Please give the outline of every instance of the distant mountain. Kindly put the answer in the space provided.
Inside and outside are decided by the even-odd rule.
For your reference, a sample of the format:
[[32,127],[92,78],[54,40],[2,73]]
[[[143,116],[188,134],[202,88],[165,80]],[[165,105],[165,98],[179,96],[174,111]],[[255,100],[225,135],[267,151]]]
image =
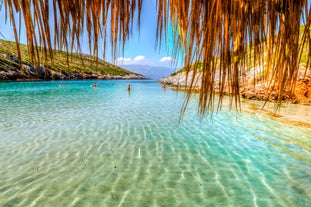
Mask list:
[[171,67],[173,68],[165,67],[161,67],[146,65],[140,65],[132,64],[130,65],[120,65],[120,67],[121,67],[132,72],[137,73],[154,80],[158,80],[162,78],[166,77],[172,73],[178,70],[178,69]]

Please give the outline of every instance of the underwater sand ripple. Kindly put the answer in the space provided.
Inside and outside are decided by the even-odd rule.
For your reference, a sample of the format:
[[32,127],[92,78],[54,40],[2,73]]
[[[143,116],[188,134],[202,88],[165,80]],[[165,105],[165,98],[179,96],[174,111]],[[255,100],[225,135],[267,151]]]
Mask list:
[[9,113],[0,110],[0,198],[0,206],[159,206],[311,206],[311,196],[310,178],[311,166],[307,159],[310,153],[306,148],[300,148],[298,143],[289,141],[293,135],[300,135],[305,140],[311,132],[303,127],[292,128],[260,115],[241,114],[238,118],[234,113],[225,110],[213,116],[213,121],[197,119],[195,103],[190,102],[189,109],[192,113],[186,113],[183,121],[179,123],[179,111],[183,97],[169,90],[164,93],[156,82],[150,88],[147,84],[140,88],[138,83],[133,83],[133,90],[130,96],[123,90],[126,83],[118,83],[114,86],[107,82],[101,82],[97,91],[89,87],[90,82],[82,82],[67,86],[64,90],[53,89],[53,95],[49,94],[37,88],[33,88],[33,92],[0,103],[0,109],[6,109]]

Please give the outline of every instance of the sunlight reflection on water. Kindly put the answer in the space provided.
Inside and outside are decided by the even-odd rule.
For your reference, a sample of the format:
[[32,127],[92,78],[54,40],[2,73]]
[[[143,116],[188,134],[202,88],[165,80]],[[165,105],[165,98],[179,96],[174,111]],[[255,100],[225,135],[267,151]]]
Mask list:
[[[248,104],[239,115],[225,108],[211,119],[200,120],[197,112],[195,95],[191,102],[183,120],[179,124],[179,112],[184,99],[183,93],[174,92],[169,89],[164,92],[158,83],[151,81],[98,81],[98,88],[91,88],[92,81],[67,81],[65,82],[0,83],[0,206],[7,206],[235,206],[311,206],[311,165],[310,140],[311,130],[308,126],[310,112],[297,106],[290,106],[281,113],[281,117],[274,117],[264,111],[258,111],[258,103]],[[132,86],[130,95],[125,88],[129,82]],[[300,112],[304,119],[295,119]],[[59,87],[59,83],[66,83],[66,87]]]

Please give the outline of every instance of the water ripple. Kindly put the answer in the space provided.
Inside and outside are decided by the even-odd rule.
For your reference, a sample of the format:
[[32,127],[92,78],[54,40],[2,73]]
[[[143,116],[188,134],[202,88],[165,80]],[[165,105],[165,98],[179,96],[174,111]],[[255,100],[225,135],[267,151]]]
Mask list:
[[191,101],[184,119],[179,124],[179,112],[184,95],[168,90],[164,93],[157,82],[131,82],[133,90],[129,96],[126,91],[127,81],[99,81],[99,86],[95,91],[90,87],[91,81],[68,81],[66,87],[60,89],[57,82],[45,83],[14,83],[0,84],[1,91],[0,96],[0,206],[226,206],[311,206],[311,185],[310,181],[311,171],[309,140],[311,132],[309,128],[276,121],[265,115],[254,113],[242,113],[238,116],[233,112],[225,110],[213,116],[213,120],[200,120],[196,111],[196,97]]

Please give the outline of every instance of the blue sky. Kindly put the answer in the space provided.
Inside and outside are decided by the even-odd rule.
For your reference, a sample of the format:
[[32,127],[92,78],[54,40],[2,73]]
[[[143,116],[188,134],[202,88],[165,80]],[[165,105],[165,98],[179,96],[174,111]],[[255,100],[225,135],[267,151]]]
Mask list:
[[[129,40],[125,45],[124,55],[120,50],[117,56],[116,64],[139,64],[155,66],[175,67],[175,64],[172,64],[174,60],[171,56],[172,52],[172,45],[162,44],[161,48],[156,47],[156,23],[157,19],[156,0],[144,0],[142,12],[141,17],[141,22],[140,33],[135,23],[133,26],[133,32]],[[1,34],[0,37],[1,39],[5,38],[7,40],[15,41],[12,28],[9,21],[5,22],[4,8],[2,8],[0,14],[0,30]],[[113,63],[113,59],[111,56],[111,49],[109,43],[108,45],[105,60]],[[88,41],[82,41],[86,43],[82,45],[82,49],[83,53],[89,53],[89,49],[87,43]],[[24,29],[22,31],[20,42],[26,43],[25,35],[23,35]],[[183,65],[181,63],[177,63],[177,69]],[[82,39],[87,40],[87,35]],[[102,57],[102,53],[100,52],[99,56]]]
[[133,34],[130,40],[127,44],[124,52],[124,56],[120,55],[118,59],[119,61],[123,61],[124,64],[131,63],[138,63],[151,65],[164,66],[171,66],[172,61],[173,59],[171,55],[172,49],[172,45],[166,44],[162,44],[161,48],[156,47],[156,33],[157,15],[156,4],[155,0],[145,0],[143,6],[141,19],[141,23],[140,34],[135,26],[133,30]]

